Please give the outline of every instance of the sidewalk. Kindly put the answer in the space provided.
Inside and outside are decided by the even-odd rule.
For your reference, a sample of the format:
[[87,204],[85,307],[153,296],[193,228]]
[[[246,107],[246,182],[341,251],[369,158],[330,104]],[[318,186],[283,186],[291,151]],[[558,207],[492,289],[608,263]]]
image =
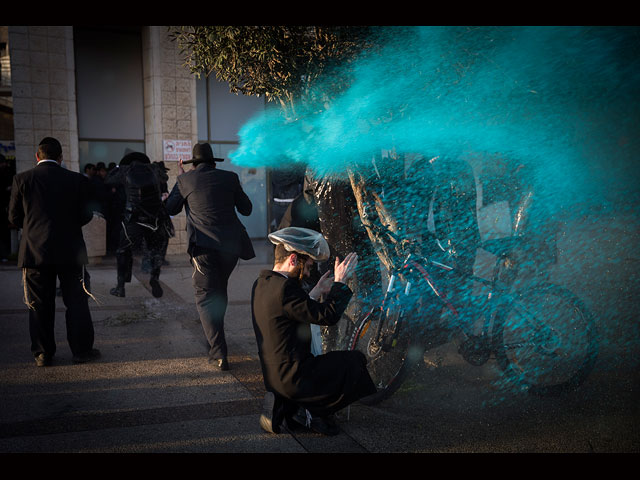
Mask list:
[[263,432],[258,423],[264,389],[250,313],[250,289],[260,270],[271,267],[270,248],[264,242],[256,246],[257,258],[240,262],[230,279],[228,308],[225,323],[231,369],[226,372],[215,371],[206,361],[207,345],[195,307],[191,282],[192,270],[186,255],[170,256],[160,276],[165,295],[159,299],[152,298],[147,282],[148,276],[140,271],[139,261],[135,261],[132,282],[126,286],[126,298],[113,297],[107,292],[114,286],[116,271],[114,259],[106,259],[103,264],[90,266],[92,291],[100,304],[90,301],[95,331],[95,345],[103,354],[97,362],[73,365],[65,335],[64,306],[59,296],[56,319],[57,350],[53,367],[37,368],[31,354],[26,308],[22,302],[21,272],[13,265],[0,265],[0,282],[3,292],[0,308],[0,452],[265,452],[364,451],[347,436],[330,439],[310,433],[273,435]]
[[90,267],[92,290],[100,303],[90,302],[101,359],[93,363],[73,365],[65,335],[63,302],[59,297],[56,324],[58,350],[52,367],[37,368],[30,352],[27,310],[22,301],[21,273],[14,265],[0,264],[0,453],[22,452],[231,453],[311,452],[432,453],[507,452],[640,452],[638,378],[640,351],[640,325],[637,321],[640,222],[635,215],[612,218],[582,218],[569,222],[559,238],[559,260],[551,279],[579,294],[596,316],[600,340],[600,352],[596,368],[576,393],[562,397],[542,398],[497,388],[494,381],[501,378],[494,359],[479,368],[468,364],[456,353],[453,343],[426,352],[424,362],[389,400],[375,407],[355,403],[337,415],[341,433],[331,438],[304,431],[274,435],[263,432],[258,424],[264,388],[250,316],[250,289],[260,270],[271,267],[270,244],[254,242],[258,258],[239,263],[229,282],[229,304],[225,321],[231,370],[223,373],[212,369],[206,361],[207,345],[197,316],[191,283],[192,270],[186,255],[171,256],[160,277],[165,292],[163,298],[153,299],[138,261],[124,299],[108,294],[116,281],[115,259]]

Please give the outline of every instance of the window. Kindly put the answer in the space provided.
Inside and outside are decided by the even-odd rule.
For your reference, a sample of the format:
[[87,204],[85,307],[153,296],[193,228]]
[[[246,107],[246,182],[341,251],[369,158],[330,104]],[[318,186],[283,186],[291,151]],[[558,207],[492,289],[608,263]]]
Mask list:
[[104,162],[107,166],[110,162],[119,163],[126,149],[145,152],[142,56],[142,46],[141,31],[139,27],[74,27],[74,39],[80,170],[88,163]]

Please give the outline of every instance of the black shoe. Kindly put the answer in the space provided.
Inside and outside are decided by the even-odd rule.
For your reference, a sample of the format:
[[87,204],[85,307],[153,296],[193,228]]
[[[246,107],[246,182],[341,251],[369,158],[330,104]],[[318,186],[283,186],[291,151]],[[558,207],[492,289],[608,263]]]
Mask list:
[[332,416],[320,417],[311,415],[306,409],[300,408],[292,418],[294,421],[317,433],[328,436],[334,436],[339,434],[340,430]]
[[275,405],[275,395],[271,392],[266,392],[264,399],[263,406],[263,410],[261,414],[259,422],[261,428],[265,431],[269,433],[275,434],[279,434],[281,430],[279,422],[275,422],[273,421]]
[[149,282],[150,285],[152,289],[152,295],[157,298],[162,297],[163,293],[163,290],[157,278],[151,278]]
[[116,296],[121,297],[125,297],[125,290],[124,286],[120,287],[116,286],[110,290],[110,294]]
[[91,349],[90,351],[82,354],[74,355],[72,359],[73,363],[84,363],[89,362],[98,358],[101,356],[99,349]]
[[36,366],[39,367],[43,367],[52,365],[52,356],[44,353],[41,353],[36,356],[35,357]]
[[223,359],[209,359],[209,363],[213,365],[218,369],[222,371],[227,371],[230,369],[229,364],[226,358],[221,358]]

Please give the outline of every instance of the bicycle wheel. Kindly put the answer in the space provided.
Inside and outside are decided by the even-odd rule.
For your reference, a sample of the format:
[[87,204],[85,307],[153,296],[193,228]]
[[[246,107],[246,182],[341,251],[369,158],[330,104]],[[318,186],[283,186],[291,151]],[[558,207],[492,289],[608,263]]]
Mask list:
[[380,320],[386,323],[383,327],[396,321],[398,315],[402,315],[402,310],[392,310],[389,314],[376,311],[364,316],[357,325],[350,342],[350,349],[356,349],[364,353],[367,359],[367,369],[378,391],[373,395],[360,399],[361,404],[374,405],[388,398],[399,389],[414,365],[423,357],[424,347],[417,343],[411,341],[411,336],[406,328],[394,340],[392,344],[383,348],[376,339]]
[[598,352],[596,329],[593,316],[577,296],[565,288],[550,284],[546,284],[520,293],[513,302],[498,310],[494,324],[494,334],[497,362],[509,377],[527,388],[532,393],[540,395],[556,394],[575,388],[581,384],[593,368]]

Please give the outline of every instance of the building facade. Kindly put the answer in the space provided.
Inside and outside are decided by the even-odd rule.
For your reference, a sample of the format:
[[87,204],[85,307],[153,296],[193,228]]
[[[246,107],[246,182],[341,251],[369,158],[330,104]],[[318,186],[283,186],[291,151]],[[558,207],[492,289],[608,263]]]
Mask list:
[[[249,117],[265,108],[265,99],[231,94],[226,86],[213,78],[197,78],[185,67],[177,43],[170,40],[167,26],[0,26],[0,47],[2,71],[0,97],[0,144],[5,156],[15,162],[15,171],[20,172],[33,167],[38,143],[45,136],[58,137],[63,147],[64,166],[80,173],[88,163],[118,163],[127,149],[144,152],[153,161],[164,161],[169,173],[169,190],[175,183],[178,155],[186,159],[195,143],[205,141],[211,143],[215,156],[225,158],[238,144],[237,131]],[[268,232],[270,206],[268,172],[263,169],[242,169],[227,161],[220,168],[236,171],[254,204],[252,216],[240,218],[252,238],[265,238]],[[177,235],[170,242],[168,254],[186,252],[185,217],[182,213],[173,219]]]

